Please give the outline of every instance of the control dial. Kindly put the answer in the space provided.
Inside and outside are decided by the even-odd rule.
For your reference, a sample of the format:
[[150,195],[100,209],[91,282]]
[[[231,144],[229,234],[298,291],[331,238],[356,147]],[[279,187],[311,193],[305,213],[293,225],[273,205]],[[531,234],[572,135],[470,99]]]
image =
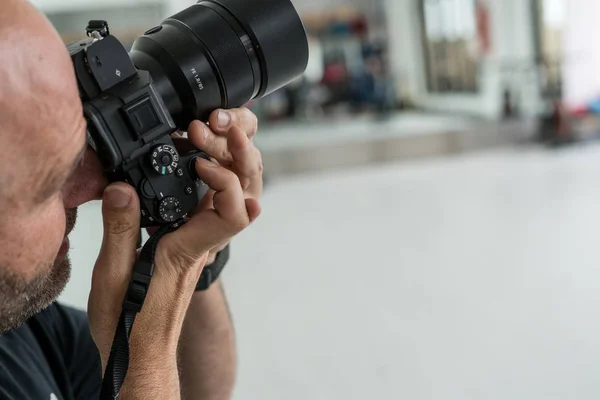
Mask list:
[[180,157],[177,151],[173,146],[169,145],[160,145],[152,150],[151,157],[152,168],[160,175],[166,175],[173,174],[177,169],[180,161]]
[[159,207],[159,214],[162,219],[167,222],[174,222],[183,216],[183,212],[180,201],[175,197],[166,197],[160,202]]

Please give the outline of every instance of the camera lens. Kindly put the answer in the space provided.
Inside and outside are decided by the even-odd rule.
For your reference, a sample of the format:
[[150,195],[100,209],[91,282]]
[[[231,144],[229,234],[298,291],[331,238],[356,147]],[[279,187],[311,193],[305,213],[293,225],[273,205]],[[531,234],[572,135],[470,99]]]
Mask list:
[[211,111],[217,108],[232,108],[241,106],[253,99],[262,97],[282,87],[302,74],[308,64],[308,44],[305,30],[298,14],[290,0],[201,0],[196,4],[162,22],[160,26],[152,28],[134,42],[130,55],[137,68],[150,72],[156,88],[179,128],[185,128],[194,119],[206,120]]

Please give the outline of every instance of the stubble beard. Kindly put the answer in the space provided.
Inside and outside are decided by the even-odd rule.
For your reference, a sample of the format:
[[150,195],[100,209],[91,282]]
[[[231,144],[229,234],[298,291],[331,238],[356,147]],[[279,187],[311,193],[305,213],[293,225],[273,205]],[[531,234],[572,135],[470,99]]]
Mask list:
[[[62,259],[58,259],[50,263],[41,263],[37,266],[36,270],[41,272],[32,279],[27,280],[13,273],[11,268],[5,265],[0,265],[0,335],[18,327],[30,318],[52,304],[61,294],[70,278],[71,265],[68,255]],[[69,233],[74,227],[77,215],[77,210],[68,210],[67,215],[67,232]]]
[[38,275],[32,280],[26,281],[20,277],[8,272],[8,268],[0,267],[0,334],[4,333],[19,326],[33,316],[47,307],[59,297],[70,277],[71,266],[69,258],[67,257],[62,260],[54,262],[52,266],[40,266],[40,270],[48,271],[47,273]]

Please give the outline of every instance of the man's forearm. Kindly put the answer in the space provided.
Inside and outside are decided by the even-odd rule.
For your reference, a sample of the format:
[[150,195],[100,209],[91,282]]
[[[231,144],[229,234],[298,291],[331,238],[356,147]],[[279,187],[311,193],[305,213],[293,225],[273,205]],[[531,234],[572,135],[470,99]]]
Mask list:
[[181,399],[181,388],[178,381],[176,361],[174,356],[168,357],[163,357],[156,355],[157,360],[140,361],[141,366],[134,363],[130,364],[126,379],[122,388],[119,398],[128,400],[147,399],[151,398],[177,400]]
[[210,289],[204,292],[195,293],[188,309],[179,343],[179,362],[182,398],[187,399],[218,400],[230,399],[235,381],[236,371],[236,353],[234,331],[224,293],[220,283],[216,282]]

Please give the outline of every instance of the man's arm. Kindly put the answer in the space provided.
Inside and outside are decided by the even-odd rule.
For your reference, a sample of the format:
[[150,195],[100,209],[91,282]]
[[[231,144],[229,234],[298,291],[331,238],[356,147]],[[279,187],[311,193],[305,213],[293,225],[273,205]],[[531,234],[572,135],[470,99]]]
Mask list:
[[231,398],[236,375],[236,358],[235,335],[223,288],[219,282],[215,282],[207,291],[195,293],[188,309],[180,338],[178,353],[180,374],[182,399],[223,400]]

